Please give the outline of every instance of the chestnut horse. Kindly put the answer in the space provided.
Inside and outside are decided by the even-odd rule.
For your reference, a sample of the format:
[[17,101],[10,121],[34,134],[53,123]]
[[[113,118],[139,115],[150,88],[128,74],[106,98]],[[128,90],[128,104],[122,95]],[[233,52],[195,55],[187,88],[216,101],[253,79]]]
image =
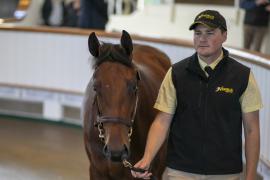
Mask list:
[[[93,63],[94,73],[87,87],[85,95],[84,114],[84,138],[86,151],[90,162],[90,180],[128,180],[133,179],[129,169],[123,166],[122,162],[125,158],[133,164],[137,162],[143,155],[149,128],[157,112],[153,107],[161,83],[167,71],[171,64],[169,58],[162,52],[152,47],[140,45],[133,45],[131,38],[127,32],[123,31],[120,45],[116,44],[100,43],[95,34],[91,33],[88,40],[89,50],[93,57]],[[165,154],[166,148],[164,144],[152,163],[151,167],[153,175],[160,180],[165,167]]]

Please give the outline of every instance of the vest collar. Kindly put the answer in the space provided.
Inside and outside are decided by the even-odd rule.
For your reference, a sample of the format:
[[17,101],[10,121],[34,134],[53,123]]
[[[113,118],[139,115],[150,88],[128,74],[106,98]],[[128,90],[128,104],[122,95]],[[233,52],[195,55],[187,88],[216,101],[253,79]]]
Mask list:
[[[200,66],[198,58],[198,56],[197,52],[193,54],[190,59],[188,63],[187,62],[187,66],[186,69],[191,72],[196,74],[202,78],[206,80],[208,79],[205,73]],[[226,64],[229,54],[229,53],[226,49],[222,48],[223,53],[223,57],[221,61],[218,63],[213,71],[214,71],[214,74],[219,71],[220,71],[220,70],[224,64]]]

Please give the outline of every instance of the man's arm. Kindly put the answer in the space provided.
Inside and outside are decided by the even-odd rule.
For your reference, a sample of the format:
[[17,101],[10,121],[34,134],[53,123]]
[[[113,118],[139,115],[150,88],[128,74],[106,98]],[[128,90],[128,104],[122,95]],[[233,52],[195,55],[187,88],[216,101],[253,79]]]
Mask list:
[[259,111],[255,111],[253,112],[243,113],[244,132],[245,134],[245,146],[246,166],[246,180],[255,180],[257,172],[257,166],[259,158],[260,150],[260,139],[259,120]]
[[[143,158],[137,163],[133,167],[144,169],[148,169],[152,161],[160,148],[164,142],[167,136],[171,122],[172,118],[172,114],[167,113],[163,112],[159,112],[156,117],[152,124],[148,134],[148,136],[145,151]],[[148,172],[142,173],[137,173],[132,171],[132,175],[135,177],[140,178],[149,178],[152,174]]]

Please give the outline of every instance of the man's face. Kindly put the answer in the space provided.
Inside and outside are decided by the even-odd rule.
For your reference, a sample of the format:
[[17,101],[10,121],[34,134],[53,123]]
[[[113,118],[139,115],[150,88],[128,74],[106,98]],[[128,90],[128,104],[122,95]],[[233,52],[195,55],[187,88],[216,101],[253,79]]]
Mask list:
[[218,28],[214,29],[206,26],[206,25],[199,24],[195,27],[194,31],[194,35],[193,39],[194,43],[194,47],[199,56],[207,58],[213,56],[218,56],[222,47],[222,43],[226,41],[227,37],[227,32],[223,32]]

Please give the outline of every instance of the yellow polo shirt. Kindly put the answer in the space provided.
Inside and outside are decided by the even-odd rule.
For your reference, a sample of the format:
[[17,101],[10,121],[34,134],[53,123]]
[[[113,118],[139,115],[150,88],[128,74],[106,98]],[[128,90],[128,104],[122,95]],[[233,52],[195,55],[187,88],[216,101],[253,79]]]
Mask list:
[[[174,114],[177,105],[176,92],[172,79],[172,69],[170,68],[166,74],[164,79],[159,90],[159,93],[156,101],[154,107],[155,108],[163,112],[169,113],[170,114]],[[242,95],[239,100],[241,105],[242,111],[242,112],[246,113],[251,112],[258,110],[262,108],[262,102],[260,92],[258,86],[254,77],[253,73],[250,71],[249,79],[247,87],[245,91]],[[223,53],[221,53],[221,55],[214,62],[209,65],[213,70],[219,62],[220,62],[223,57]],[[207,66],[207,64],[198,57],[199,61],[199,63],[203,71],[207,74],[204,70],[205,66]]]

